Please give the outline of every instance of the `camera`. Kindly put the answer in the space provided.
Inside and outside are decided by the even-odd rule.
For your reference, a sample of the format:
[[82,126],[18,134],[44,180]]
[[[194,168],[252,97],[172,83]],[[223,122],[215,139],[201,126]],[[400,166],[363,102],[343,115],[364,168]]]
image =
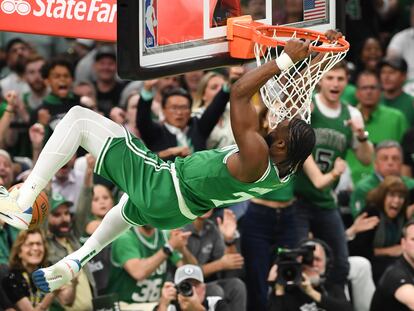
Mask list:
[[302,280],[302,275],[303,265],[312,265],[313,261],[313,254],[315,249],[315,245],[304,245],[298,248],[294,249],[277,248],[277,257],[275,262],[277,265],[277,276],[276,283],[284,286],[293,285],[297,286],[301,284]]
[[191,297],[193,294],[192,285],[190,282],[186,281],[182,281],[182,282],[176,285],[175,285],[177,292],[177,294],[181,294],[183,296],[187,297]]

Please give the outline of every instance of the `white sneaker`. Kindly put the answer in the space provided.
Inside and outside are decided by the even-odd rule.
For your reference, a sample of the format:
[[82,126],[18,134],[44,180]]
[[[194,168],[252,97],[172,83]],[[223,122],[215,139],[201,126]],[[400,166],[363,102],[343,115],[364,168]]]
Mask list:
[[32,215],[32,208],[27,209],[26,211],[22,211],[17,204],[17,197],[19,193],[19,189],[15,188],[9,193],[7,189],[0,185],[0,220],[1,220],[18,229],[25,230],[27,229],[31,221]]
[[44,292],[51,292],[57,289],[71,281],[81,269],[81,263],[77,260],[64,258],[54,265],[50,266],[50,267],[37,270],[32,274],[32,278],[36,287],[37,287]]

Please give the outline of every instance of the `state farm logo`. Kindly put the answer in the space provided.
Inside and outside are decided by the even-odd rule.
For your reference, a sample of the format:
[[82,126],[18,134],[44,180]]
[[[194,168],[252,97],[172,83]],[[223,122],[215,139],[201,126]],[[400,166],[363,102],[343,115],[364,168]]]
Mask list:
[[102,0],[79,1],[73,0],[36,0],[32,5],[28,2],[24,0],[2,0],[0,7],[5,14],[12,14],[16,12],[20,15],[27,15],[32,12],[32,15],[36,17],[46,17],[55,19],[59,19],[83,21],[95,21],[101,23],[112,23],[115,19],[117,10],[116,1],[111,1],[114,3],[107,3]]
[[27,1],[21,0],[14,1],[12,0],[3,0],[0,7],[3,12],[7,14],[11,14],[15,12],[16,12],[21,15],[25,15],[29,14],[31,10],[31,6]]

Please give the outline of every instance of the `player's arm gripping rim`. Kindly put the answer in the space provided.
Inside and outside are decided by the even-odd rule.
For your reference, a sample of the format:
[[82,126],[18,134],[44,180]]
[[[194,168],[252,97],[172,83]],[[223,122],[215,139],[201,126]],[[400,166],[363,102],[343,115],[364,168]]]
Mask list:
[[[230,172],[234,177],[243,182],[253,182],[260,178],[264,173],[268,165],[269,150],[264,138],[258,133],[259,123],[257,113],[255,108],[250,102],[251,97],[273,76],[279,74],[280,70],[274,60],[265,64],[247,73],[243,76],[232,86],[230,98],[230,104],[231,124],[234,136],[239,149],[239,153],[232,156],[228,162],[228,168]],[[283,50],[291,59],[293,63],[301,60],[305,58],[309,55],[309,41],[304,42],[297,39],[290,39]]]

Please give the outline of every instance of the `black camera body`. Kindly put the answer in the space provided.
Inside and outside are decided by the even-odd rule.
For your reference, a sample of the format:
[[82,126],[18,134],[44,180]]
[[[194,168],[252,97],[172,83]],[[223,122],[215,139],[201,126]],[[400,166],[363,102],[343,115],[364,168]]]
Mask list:
[[299,286],[302,281],[302,277],[303,265],[312,265],[313,261],[313,254],[315,249],[315,245],[304,245],[300,247],[295,249],[289,249],[279,248],[277,251],[277,256],[276,260],[277,268],[277,276],[276,283],[285,286],[293,286],[291,285]]
[[187,297],[191,297],[193,294],[192,284],[190,282],[186,281],[182,281],[181,283],[175,285],[177,292],[177,294],[181,294],[183,296]]

